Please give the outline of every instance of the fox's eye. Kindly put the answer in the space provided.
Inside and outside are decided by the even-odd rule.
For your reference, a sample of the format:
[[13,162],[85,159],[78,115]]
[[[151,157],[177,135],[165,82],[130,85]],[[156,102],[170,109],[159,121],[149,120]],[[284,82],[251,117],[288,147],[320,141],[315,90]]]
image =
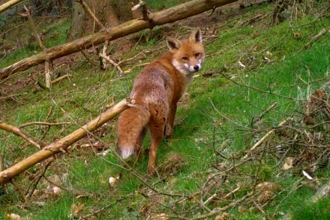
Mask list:
[[182,57],[182,59],[187,61],[188,59],[188,57],[184,56],[186,57]]
[[200,55],[200,53],[195,53],[195,55],[194,53],[195,57],[199,57]]

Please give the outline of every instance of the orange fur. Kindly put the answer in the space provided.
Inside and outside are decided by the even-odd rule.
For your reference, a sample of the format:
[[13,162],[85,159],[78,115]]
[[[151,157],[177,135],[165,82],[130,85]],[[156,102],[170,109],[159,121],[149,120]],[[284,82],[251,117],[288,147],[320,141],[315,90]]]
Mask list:
[[139,154],[148,127],[151,135],[151,143],[148,168],[148,175],[153,174],[155,168],[157,149],[164,135],[171,137],[173,132],[173,126],[178,102],[183,95],[194,74],[200,69],[205,57],[200,30],[192,32],[189,38],[181,41],[173,38],[168,38],[167,43],[170,50],[162,56],[145,67],[135,80],[133,86],[130,96],[135,102],[135,106],[124,111],[120,116],[118,122],[118,148],[124,160],[133,154]]

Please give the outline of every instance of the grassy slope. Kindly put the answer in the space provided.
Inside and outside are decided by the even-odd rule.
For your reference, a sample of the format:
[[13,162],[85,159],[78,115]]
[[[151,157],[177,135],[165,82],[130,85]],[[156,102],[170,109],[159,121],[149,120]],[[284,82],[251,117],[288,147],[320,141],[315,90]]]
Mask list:
[[[174,140],[169,144],[163,143],[159,151],[158,164],[163,163],[173,151],[185,157],[185,168],[178,174],[154,186],[159,190],[174,193],[190,194],[200,190],[212,169],[211,164],[225,161],[214,154],[215,149],[227,157],[233,156],[240,150],[249,149],[255,141],[266,132],[261,132],[257,137],[249,130],[241,129],[220,116],[211,105],[211,101],[220,112],[235,120],[239,124],[249,127],[253,117],[258,115],[274,101],[278,101],[278,107],[265,116],[262,127],[275,126],[289,115],[294,115],[294,109],[301,107],[302,103],[283,98],[273,94],[279,94],[296,98],[307,98],[307,87],[305,83],[328,77],[330,57],[329,35],[324,36],[309,48],[304,50],[303,45],[324,27],[330,25],[328,20],[319,21],[312,17],[306,17],[290,24],[286,22],[271,28],[266,27],[268,20],[249,26],[237,26],[242,22],[260,12],[270,12],[272,6],[263,6],[246,9],[240,18],[232,18],[230,22],[219,30],[219,38],[211,42],[207,42],[206,50],[208,54],[219,53],[207,58],[202,71],[209,71],[226,67],[225,75],[236,75],[235,81],[268,91],[272,90],[273,95],[233,84],[222,76],[206,78],[201,75],[195,78],[188,91],[190,95],[183,103],[189,107],[179,107],[177,121],[183,121],[175,127]],[[70,178],[63,183],[64,187],[80,190],[80,194],[92,194],[88,199],[78,199],[70,192],[53,199],[48,197],[40,200],[47,203],[42,207],[30,202],[27,210],[18,210],[21,198],[11,185],[8,184],[7,193],[0,196],[1,209],[0,220],[5,214],[13,212],[25,216],[33,212],[33,219],[66,219],[70,213],[71,204],[79,202],[85,203],[85,214],[112,203],[111,207],[100,213],[99,219],[128,219],[143,218],[142,208],[151,203],[140,194],[135,192],[144,186],[137,178],[125,172],[114,190],[109,190],[107,179],[121,170],[112,163],[117,164],[117,158],[111,154],[101,157],[80,149],[56,161],[46,175],[51,177],[55,174],[68,173]],[[116,71],[100,72],[85,62],[75,67],[72,78],[54,87],[51,96],[45,92],[29,93],[19,100],[25,104],[7,103],[1,108],[2,113],[1,120],[11,124],[18,125],[29,122],[45,120],[51,107],[53,112],[48,116],[48,121],[70,121],[73,125],[63,127],[52,127],[46,137],[47,140],[64,136],[100,113],[107,104],[112,102],[113,98],[117,101],[129,94],[132,82],[139,69],[121,79],[109,83],[111,77]],[[327,207],[329,203],[323,200],[316,205],[303,204],[315,193],[309,187],[302,187],[298,190],[290,193],[292,186],[300,177],[287,172],[278,177],[279,169],[274,167],[275,160],[265,159],[259,177],[259,181],[276,181],[286,189],[283,194],[279,195],[272,206],[266,206],[265,211],[275,218],[281,212],[293,212],[298,220],[302,216],[311,216],[304,219],[315,219],[315,212],[325,219],[329,214],[323,207]],[[17,147],[25,146],[23,141],[11,135],[7,138],[4,132],[0,130],[0,149],[6,152],[5,164],[10,165],[18,161],[23,157],[36,151],[30,147]],[[223,192],[229,192],[239,183],[251,184],[256,169],[250,164],[240,170],[242,175],[231,179],[232,183],[223,185]],[[102,138],[106,147],[115,148],[115,129],[112,122],[107,126],[107,135]],[[228,211],[239,219],[261,219],[262,213],[252,210],[238,215],[236,208]],[[178,210],[185,210],[196,205],[196,201],[188,200],[183,204],[176,204]],[[143,176],[146,170],[147,159],[139,161],[135,169]],[[168,207],[160,205],[151,209],[155,213],[173,213]],[[160,197],[159,202],[170,207],[174,204],[174,198]],[[31,134],[40,138],[43,134],[42,130],[33,127],[26,130]],[[27,176],[22,175],[15,180],[27,186]],[[262,61],[262,55],[277,61],[268,65]],[[236,63],[239,59],[253,69],[238,67]],[[312,91],[320,87],[326,80],[311,84]],[[318,177],[327,177],[330,171],[327,167],[323,172],[318,173]],[[37,188],[42,192],[47,186],[47,182],[41,182]],[[133,193],[130,197],[119,202],[114,199]],[[200,209],[186,214],[189,217],[203,211]],[[293,32],[300,32],[302,37],[298,39],[293,36]],[[209,209],[226,204],[209,204]],[[151,48],[156,45],[146,44],[140,48]],[[225,140],[228,144],[224,150],[221,145]],[[147,181],[151,183],[158,181],[156,177]],[[236,196],[245,195],[243,189]],[[34,172],[37,168],[31,168],[29,172]],[[306,66],[312,70],[309,75]],[[268,55],[265,51],[270,51],[273,55]],[[32,201],[38,201],[38,195]],[[65,115],[59,107],[65,110]],[[90,155],[86,160],[86,154]]]

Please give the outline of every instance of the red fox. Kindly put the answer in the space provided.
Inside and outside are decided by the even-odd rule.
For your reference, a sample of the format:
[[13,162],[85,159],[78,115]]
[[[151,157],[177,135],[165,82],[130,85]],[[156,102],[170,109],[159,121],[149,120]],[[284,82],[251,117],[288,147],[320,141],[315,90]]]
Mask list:
[[135,105],[121,113],[118,122],[118,142],[117,146],[122,158],[125,159],[134,154],[139,155],[147,129],[149,128],[151,136],[151,144],[149,156],[148,170],[147,171],[150,176],[154,173],[158,146],[164,136],[171,137],[173,132],[173,126],[178,102],[183,95],[188,85],[192,80],[194,73],[200,70],[205,57],[204,48],[202,44],[202,36],[200,30],[194,30],[188,39],[180,40],[169,37],[167,39],[167,45],[169,49],[166,53],[145,67],[139,75],[135,79],[130,97],[131,99],[135,100]]

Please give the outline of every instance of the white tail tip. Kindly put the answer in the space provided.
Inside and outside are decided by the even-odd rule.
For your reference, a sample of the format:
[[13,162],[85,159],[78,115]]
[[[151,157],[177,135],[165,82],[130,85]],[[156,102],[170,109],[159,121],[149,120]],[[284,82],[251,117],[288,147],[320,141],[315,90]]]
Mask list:
[[122,149],[121,152],[121,156],[123,159],[127,159],[129,157],[134,154],[134,149]]

